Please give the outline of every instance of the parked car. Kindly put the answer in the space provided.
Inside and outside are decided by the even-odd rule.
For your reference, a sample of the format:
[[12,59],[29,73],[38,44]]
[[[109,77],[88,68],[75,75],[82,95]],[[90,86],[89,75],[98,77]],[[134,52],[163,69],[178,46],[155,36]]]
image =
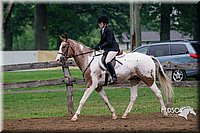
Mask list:
[[[168,41],[156,43],[146,44],[148,45],[143,45],[134,49],[133,52],[139,52],[144,54],[151,55],[157,57],[163,66],[164,69],[166,69],[166,65],[167,63],[171,63],[175,66],[178,66],[174,69],[173,67],[172,75],[171,79],[178,82],[184,80],[188,77],[194,77],[199,79],[199,74],[198,59],[200,59],[200,42],[196,41],[182,40],[175,40],[173,41]],[[184,65],[185,66],[189,65],[193,67],[186,68],[188,67],[180,67]]]

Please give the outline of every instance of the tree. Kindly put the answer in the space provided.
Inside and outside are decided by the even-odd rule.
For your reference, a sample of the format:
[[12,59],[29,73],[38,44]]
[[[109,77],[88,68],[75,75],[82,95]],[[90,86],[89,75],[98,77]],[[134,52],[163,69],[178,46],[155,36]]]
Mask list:
[[141,34],[141,10],[142,4],[140,3],[130,3],[130,24],[131,30],[130,28],[131,38],[131,42],[132,44],[131,51],[136,47],[140,46],[142,41]]
[[[128,31],[126,30],[129,29],[129,5],[127,4],[52,4],[48,6],[49,16],[49,34],[50,38],[57,38],[57,37],[65,32],[68,32],[69,37],[80,41],[88,46],[93,46],[97,44],[99,40],[99,30],[97,26],[97,17],[101,14],[107,14],[110,18],[110,23],[109,23],[115,32],[115,34],[120,34],[124,31]],[[56,41],[54,40],[53,44],[56,44]],[[49,45],[52,45],[52,41],[51,44]]]
[[[129,32],[130,26],[130,6],[127,2],[126,4],[119,3],[109,4],[111,3],[97,4],[81,4],[64,3],[60,4],[53,4],[45,5],[46,9],[42,10],[47,13],[48,18],[44,19],[44,17],[40,18],[46,23],[48,22],[48,26],[44,24],[44,26],[39,28],[41,31],[38,35],[45,35],[44,39],[38,39],[39,41],[42,40],[48,42],[47,35],[49,39],[49,49],[57,49],[56,43],[58,36],[64,33],[64,32],[68,32],[70,38],[77,40],[89,46],[94,46],[99,40],[99,30],[97,27],[96,18],[101,14],[106,14],[110,17],[110,21],[109,25],[112,27],[116,34],[120,35],[122,32],[127,31]],[[32,34],[32,32],[28,32],[26,31],[34,27],[34,13],[34,9],[36,12],[36,4],[32,4],[14,3],[10,14],[6,26],[4,26],[4,36],[6,32],[5,28],[8,27],[10,32],[12,36],[6,35],[5,37],[6,47],[11,47],[8,49],[13,50],[12,45],[7,44],[10,40],[10,44],[16,45],[16,40],[12,43],[13,38],[19,38],[19,36],[23,36],[28,33]],[[170,25],[171,29],[174,29],[180,32],[194,36],[195,38],[199,37],[199,33],[197,33],[199,25],[199,20],[196,12],[199,8],[194,4],[171,4],[172,12],[170,15]],[[159,29],[161,24],[168,22],[169,26],[169,21],[164,21],[160,22],[162,17],[164,19],[161,14],[170,14],[161,7],[167,4],[154,3],[148,4],[142,4],[141,15],[142,20],[141,22],[142,26],[142,30],[162,31],[160,34],[169,33],[169,29],[165,25],[163,29]],[[48,43],[44,44],[38,42],[45,48],[36,48],[39,49],[48,49]],[[24,47],[24,44],[14,48],[19,48],[23,50],[31,47]],[[4,13],[8,4],[4,3]],[[43,14],[39,14],[38,18],[39,17]],[[196,22],[196,28],[194,27]],[[24,42],[27,40],[24,38]],[[17,44],[21,44],[19,41]],[[49,32],[46,31],[49,30]]]
[[35,37],[35,49],[40,50],[47,50],[48,48],[48,20],[47,5],[45,4],[36,4],[35,8],[34,17],[34,21]]
[[[142,13],[142,25],[149,30],[157,31],[158,33],[160,30],[161,38],[162,40],[166,35],[162,34],[165,32],[169,35],[169,31],[168,31],[164,31],[168,29],[169,30],[169,24],[170,26],[170,30],[176,30],[186,35],[189,35],[194,37],[195,38],[196,31],[194,30],[198,29],[194,27],[195,25],[196,19],[198,19],[197,14],[196,8],[196,4],[167,4],[161,3],[163,4],[158,3],[155,3],[151,4],[143,4]],[[165,38],[169,40],[169,36]],[[170,17],[170,25],[169,22],[169,15]],[[166,26],[163,25],[166,23]],[[166,16],[164,15],[165,13],[166,15]],[[166,19],[168,20],[163,20]],[[162,28],[164,29],[159,29]]]
[[160,13],[161,11],[160,26],[160,40],[170,40],[170,29],[171,31],[170,22],[170,15],[172,12],[172,8],[171,4],[161,4],[161,8]]
[[13,8],[14,6],[13,7],[13,3],[11,0],[8,4],[4,4],[4,10],[3,19],[4,35],[4,39],[5,45],[4,50],[12,50],[12,39],[13,35],[10,28],[9,24],[10,24],[9,22]]
[[[4,10],[3,8],[4,14],[4,21],[3,19],[4,25],[4,32],[3,30],[4,37],[4,41],[5,47],[4,45],[4,50],[13,50],[13,46],[14,44],[13,39],[14,37],[22,35],[25,31],[25,27],[28,25],[32,25],[33,19],[33,12],[32,12],[34,7],[33,4],[27,4],[13,3],[11,8],[8,14],[7,6],[8,8],[8,4],[7,3],[3,3],[4,5]],[[23,45],[22,46],[23,48]]]
[[136,3],[135,6],[135,10],[134,14],[135,18],[135,34],[136,32],[135,36],[136,40],[136,45],[137,47],[141,45],[142,40],[141,31],[141,14],[140,16],[141,12],[142,4],[138,3]]
[[157,3],[152,3],[150,4],[144,4],[142,5],[141,14],[142,20],[141,22],[143,30],[148,30],[155,31],[159,32],[160,30],[160,5]]
[[130,41],[131,47],[131,51],[136,47],[135,40],[135,32],[134,19],[135,18],[134,15],[134,10],[135,10],[134,6],[135,8],[134,3],[130,2],[130,28],[131,42]]
[[174,29],[186,35],[189,35],[195,37],[195,32],[196,26],[195,28],[195,23],[197,19],[197,17],[196,4],[176,4],[174,5],[173,6],[173,14],[171,15],[172,21],[172,29]]
[[196,40],[200,41],[200,2],[198,2],[196,6],[197,15],[196,19],[197,17],[196,21],[196,25],[194,26],[196,26],[195,31],[196,35],[195,33],[195,40]]

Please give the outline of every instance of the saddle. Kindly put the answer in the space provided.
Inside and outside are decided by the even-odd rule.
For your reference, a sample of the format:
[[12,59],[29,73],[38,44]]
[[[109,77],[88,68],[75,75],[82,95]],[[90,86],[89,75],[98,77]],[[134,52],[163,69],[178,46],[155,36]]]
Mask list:
[[[123,57],[123,56],[126,54],[122,52],[124,51],[120,50],[117,55],[115,58],[111,60],[111,63],[114,68],[116,68],[118,63],[122,65],[123,65],[121,62],[116,59],[116,57],[119,58]],[[105,61],[106,56],[107,55],[103,54],[99,63],[100,68],[105,71],[106,70],[108,69],[106,67],[105,64],[106,66]],[[108,81],[109,75],[110,75],[108,71],[106,71],[105,76],[105,84],[103,85],[108,85]]]
[[[117,54],[115,58],[111,60],[111,63],[114,68],[116,67],[117,62],[121,64],[122,66],[122,63],[116,59],[116,57],[119,58],[123,57],[125,54],[123,51],[124,50],[120,50]],[[100,67],[104,70],[106,70],[106,68],[105,64],[106,66],[105,61],[106,56],[104,53],[102,57],[101,58],[101,59],[99,63]]]

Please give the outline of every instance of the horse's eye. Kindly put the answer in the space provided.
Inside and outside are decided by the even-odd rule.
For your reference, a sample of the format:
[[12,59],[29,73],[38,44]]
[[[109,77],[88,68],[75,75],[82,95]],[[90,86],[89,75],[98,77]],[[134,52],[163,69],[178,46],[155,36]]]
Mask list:
[[67,47],[65,46],[61,47],[63,48]]

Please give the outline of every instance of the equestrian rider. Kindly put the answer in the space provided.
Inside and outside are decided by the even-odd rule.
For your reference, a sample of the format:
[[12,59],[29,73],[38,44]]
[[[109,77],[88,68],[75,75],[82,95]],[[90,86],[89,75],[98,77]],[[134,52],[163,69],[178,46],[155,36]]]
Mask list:
[[96,50],[104,50],[104,54],[106,58],[105,57],[104,63],[107,69],[111,75],[112,79],[112,83],[116,83],[117,82],[117,78],[115,70],[111,63],[111,62],[116,56],[120,49],[119,50],[119,46],[115,39],[113,31],[108,26],[109,20],[108,16],[104,15],[100,15],[97,20],[99,28],[101,29],[100,34],[101,34],[101,38],[99,43],[93,48]]

